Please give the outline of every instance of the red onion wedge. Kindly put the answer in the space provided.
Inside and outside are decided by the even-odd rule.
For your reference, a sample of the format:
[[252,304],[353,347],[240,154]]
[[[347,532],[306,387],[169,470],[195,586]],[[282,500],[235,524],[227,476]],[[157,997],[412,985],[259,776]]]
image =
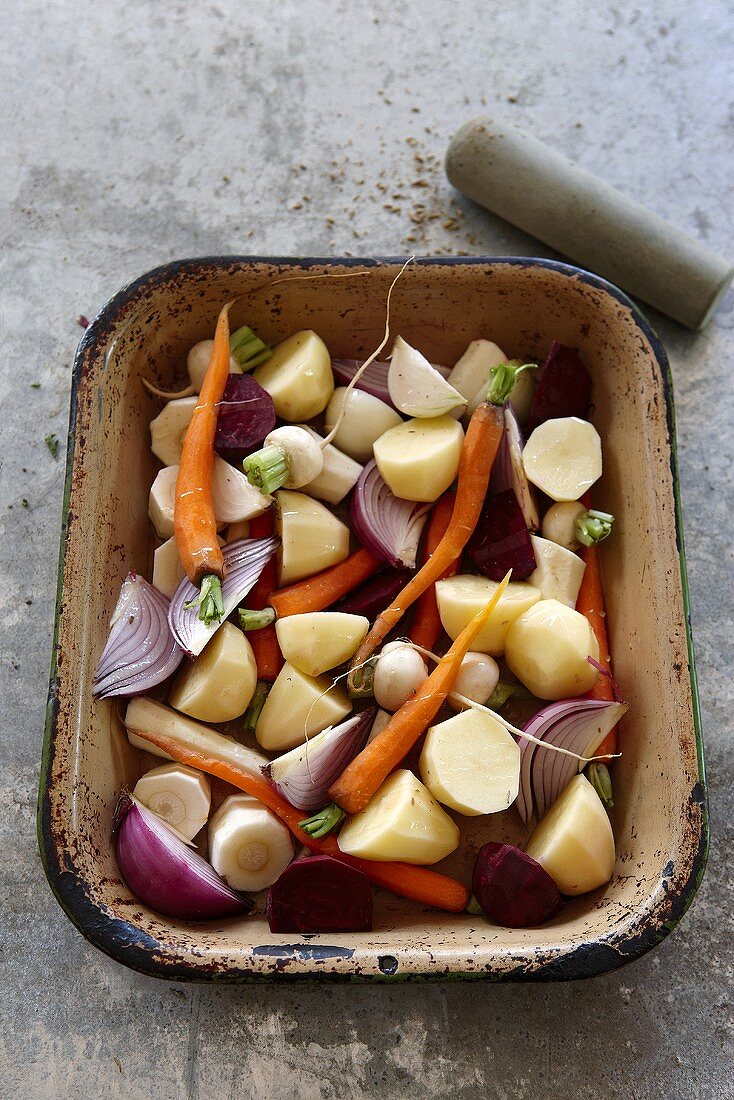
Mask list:
[[121,798],[115,811],[116,847],[118,865],[125,883],[138,900],[160,914],[184,920],[205,920],[249,912],[253,907],[252,901],[233,891],[198,853],[187,845],[168,824],[126,792]]
[[263,539],[240,539],[222,547],[226,572],[222,585],[223,615],[220,621],[207,624],[198,618],[198,608],[194,606],[187,608],[186,604],[196,602],[199,590],[185,577],[171,599],[168,614],[168,623],[176,641],[186,653],[193,657],[200,654],[217,629],[238,606],[257,581],[266,563],[270,560],[278,545],[278,539],[270,537]]
[[364,468],[357,482],[351,502],[350,515],[352,529],[362,544],[371,552],[396,567],[402,565],[411,569],[415,567],[418,546],[422,530],[432,505],[403,500],[395,496],[382,478],[373,459]]
[[129,696],[142,693],[159,684],[176,670],[184,655],[171,632],[167,619],[170,600],[136,573],[130,572],[124,582],[110,624],[110,632],[95,674],[92,691],[95,697]]
[[[387,378],[389,366],[388,362],[381,362],[375,361],[369,365],[354,387],[360,389],[382,400],[392,408],[396,408],[390,397]],[[363,364],[364,360],[346,359],[333,359],[332,364],[332,370],[338,385],[348,385],[351,380]],[[446,379],[450,373],[452,368],[434,364],[430,364]]]
[[[527,722],[523,731],[549,745],[565,749],[585,758],[591,757],[611,729],[617,724],[628,708],[627,703],[576,698],[552,703],[542,709]],[[544,751],[542,747],[521,736],[519,743],[521,752],[520,785],[516,805],[523,823],[528,826],[534,813],[540,821],[572,778],[585,766],[584,761],[554,751]]]
[[536,531],[541,527],[533,488],[530,484],[525,473],[522,458],[524,439],[518,420],[510,404],[506,403],[504,410],[504,428],[503,437],[492,470],[490,481],[490,494],[494,496],[508,489],[513,490],[522,511],[528,530]]
[[301,745],[272,761],[262,770],[278,792],[294,806],[304,811],[314,811],[322,808],[328,801],[328,789],[340,774],[365,746],[376,711],[376,707],[371,707],[335,726],[323,731]]

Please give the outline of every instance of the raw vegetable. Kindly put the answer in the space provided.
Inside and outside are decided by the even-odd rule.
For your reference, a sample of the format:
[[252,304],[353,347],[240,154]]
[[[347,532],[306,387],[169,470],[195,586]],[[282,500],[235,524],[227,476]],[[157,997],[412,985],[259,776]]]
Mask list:
[[330,798],[350,813],[356,813],[363,809],[387,775],[401,761],[429,724],[454,686],[463,659],[499,601],[509,581],[509,573],[498,586],[486,605],[467,625],[424,683],[417,695],[404,704],[378,736],[359,754],[329,791]]
[[[383,565],[383,561],[364,549],[359,549],[343,562],[303,582],[272,593],[271,604],[279,617],[322,610],[330,606],[355,589],[376,572]],[[355,607],[340,606],[338,610],[361,614],[367,614]]]
[[396,641],[384,646],[378,658],[374,669],[373,686],[374,697],[379,706],[389,712],[395,712],[409,699],[414,697],[428,675],[427,667],[423,659],[410,643]]
[[579,544],[576,535],[575,526],[576,520],[585,514],[586,510],[585,506],[578,501],[563,501],[552,504],[547,510],[543,518],[541,532],[543,538],[553,542],[570,551],[576,550]]
[[454,691],[448,696],[448,701],[455,710],[462,710],[466,709],[466,704],[458,699],[458,695],[480,703],[487,703],[495,690],[499,681],[500,671],[496,661],[489,655],[478,652],[468,652],[463,660],[454,687]]
[[212,478],[212,495],[215,517],[218,524],[224,524],[252,519],[265,512],[272,505],[272,499],[251,485],[244,473],[228,463],[218,455],[214,456]]
[[294,847],[290,832],[274,813],[251,796],[239,794],[227,797],[210,820],[208,832],[209,855],[212,866],[230,887],[236,890],[256,892],[270,886],[293,860]]
[[[611,674],[612,670],[606,623],[606,617],[599,551],[596,546],[581,549],[581,557],[586,567],[577,599],[576,610],[587,619],[594,633],[599,650],[599,660],[602,667],[607,670],[608,675],[600,675],[588,694],[588,698],[614,701],[615,695]],[[599,748],[599,755],[614,754],[617,749],[617,731],[613,729]]]
[[388,385],[391,401],[398,410],[407,416],[421,418],[439,417],[455,410],[460,414],[466,407],[466,398],[437,371],[421,353],[406,342],[401,336],[396,336],[388,371]]
[[[274,680],[284,663],[278,643],[274,626],[270,625],[251,633],[249,638],[255,657],[259,679]],[[247,609],[256,611],[267,609],[271,594],[276,585],[277,567],[275,559],[271,558],[264,566],[255,584],[246,599]],[[257,538],[263,538],[272,534],[273,524],[272,511],[254,519],[251,524],[251,536]]]
[[[214,340],[207,339],[198,342],[192,346],[187,355],[187,369],[192,387],[197,394],[201,390],[214,348]],[[235,358],[230,353],[229,366],[229,372],[237,374],[242,373],[242,368]]]
[[417,504],[396,497],[383,479],[374,461],[370,461],[364,468],[359,478],[351,502],[350,519],[353,532],[366,548],[395,567],[402,565],[411,569],[415,567],[418,545],[430,506]]
[[445,415],[427,419],[416,419],[400,423],[379,437],[374,444],[374,457],[380,473],[395,496],[411,501],[434,502],[449,487],[456,477],[461,457],[464,434],[460,424],[450,416]]
[[317,676],[341,664],[353,655],[369,628],[369,621],[365,616],[333,612],[317,612],[290,616],[279,619],[275,627],[279,645],[285,659],[302,672],[310,676]]
[[599,659],[598,644],[587,619],[576,611],[554,599],[540,600],[516,618],[508,630],[505,643],[505,658],[510,669],[537,698],[555,700],[576,697],[591,689],[598,678],[598,672],[587,658]]
[[281,489],[276,495],[276,529],[281,539],[279,570],[279,584],[286,585],[317,573],[345,560],[349,555],[350,530],[321,503],[301,493]]
[[[533,490],[525,473],[522,456],[524,442],[518,421],[513,410],[508,403],[504,411],[504,435],[492,471],[490,482],[490,493],[494,496],[508,489],[513,490],[523,514],[527,528],[534,531],[539,528],[539,518]],[[520,374],[519,378],[524,378],[525,374]]]
[[305,429],[292,425],[286,425],[272,431],[266,436],[263,448],[246,458],[242,464],[249,481],[265,493],[271,493],[280,488],[297,489],[309,483],[322,472],[324,462],[322,450],[317,441]]
[[299,827],[310,836],[317,839],[324,837],[338,828],[346,817],[345,812],[334,803],[330,803],[311,817],[300,822]]
[[148,514],[156,533],[160,539],[166,540],[174,536],[174,520],[175,490],[179,467],[173,466],[161,469],[157,474],[150,489]]
[[258,447],[275,426],[276,418],[273,400],[264,388],[249,374],[230,373],[227,379],[222,399],[219,405],[215,438],[215,451],[229,463],[238,464],[254,449]]
[[254,903],[237,894],[225,884],[208,863],[177,836],[170,826],[132,797],[126,794],[121,797],[115,814],[117,862],[123,879],[133,894],[144,904],[159,913],[182,920],[204,920],[250,912]]
[[272,353],[270,348],[245,324],[230,335],[230,352],[233,360],[244,369],[249,370],[269,359]]
[[256,687],[249,705],[243,717],[242,726],[243,733],[254,737],[262,709],[272,685],[268,682],[264,680],[258,680]]
[[404,587],[411,576],[411,571],[406,568],[396,569],[389,568],[380,570],[377,576],[371,578],[360,585],[334,605],[334,610],[362,616],[371,621],[389,604]]
[[152,583],[155,588],[170,600],[174,593],[185,576],[178,554],[175,538],[171,537],[154,550]]
[[593,546],[608,537],[611,532],[614,518],[611,514],[595,510],[589,510],[576,520],[575,533],[579,543],[587,547]]
[[190,396],[169,401],[158,415],[150,422],[151,449],[156,457],[166,466],[173,466],[179,463],[183,444],[183,440],[198,402],[198,397]]
[[272,396],[277,416],[289,422],[308,420],[322,412],[326,408],[334,389],[329,352],[320,337],[314,331],[306,330],[296,333],[275,347],[268,361],[256,369],[254,376],[259,384]]
[[263,770],[280,794],[292,805],[303,811],[313,811],[325,807],[328,789],[344,768],[365,745],[376,709],[372,707],[348,718],[337,726],[328,728],[270,763]]
[[591,783],[606,809],[614,808],[613,790],[610,773],[607,765],[602,762],[595,762],[587,766],[586,773],[589,782]]
[[[456,639],[472,619],[486,604],[497,590],[497,582],[467,573],[436,582],[436,593],[441,620],[444,629],[451,639]],[[540,600],[539,590],[524,582],[512,582],[505,589],[494,611],[472,645],[474,651],[486,653],[496,657],[503,654],[508,629],[514,620]]]
[[540,590],[542,599],[555,599],[571,608],[575,607],[578,594],[584,575],[585,567],[584,562],[573,552],[554,542],[532,535],[531,540],[537,568],[527,577],[529,583]]
[[474,710],[465,711],[430,727],[427,732],[419,764],[421,777],[433,796],[441,803],[468,817],[507,810],[518,795],[520,768],[520,750],[514,739],[500,723],[490,715]]
[[522,928],[542,925],[560,912],[563,904],[558,887],[553,879],[538,862],[513,845],[488,841],[479,851],[472,876],[472,892],[487,917],[496,923],[504,926]]
[[274,752],[287,750],[299,745],[328,726],[337,724],[351,712],[352,704],[340,686],[333,686],[330,679],[323,677],[315,678],[307,676],[286,662],[277,677],[264,704],[256,729],[257,740],[264,749]]
[[169,761],[174,760],[168,753],[149,742],[131,730],[127,730],[127,738],[129,742],[133,747],[147,752],[153,755]]
[[602,472],[601,442],[597,431],[589,422],[573,417],[547,420],[533,431],[522,453],[524,470],[529,480],[554,501],[574,501],[597,481]]
[[[387,381],[387,373],[389,364],[387,362],[373,361],[366,368],[357,381],[354,388],[370,394],[392,407]],[[364,360],[344,359],[332,359],[332,371],[339,386],[347,386],[357,372],[362,368]]]
[[329,443],[324,446],[322,437],[307,425],[298,425],[317,442],[322,452],[323,464],[320,474],[303,486],[303,492],[332,504],[339,504],[355,485],[362,471],[361,465]]
[[518,580],[528,577],[535,569],[536,563],[533,546],[524,515],[513,490],[507,489],[494,496],[488,497],[473,533],[467,545],[467,551],[479,571],[492,580],[499,581],[509,568]]
[[339,426],[333,438],[334,446],[362,464],[372,458],[374,444],[386,431],[402,423],[401,417],[391,406],[368,393],[356,388],[348,392],[346,388],[339,387],[334,392],[326,411],[324,423],[326,432],[330,434],[339,420]]
[[422,865],[436,863],[458,847],[460,837],[458,827],[439,805],[430,792],[410,771],[402,769],[389,776],[375,793],[366,808],[346,820],[339,833],[337,840],[340,850],[349,855],[376,861],[388,861],[399,859],[407,863]]
[[541,423],[550,419],[569,416],[586,418],[591,398],[591,377],[575,349],[554,341],[547,355],[531,407],[527,427],[528,431],[532,431]]
[[[435,585],[430,585],[416,601],[413,619],[409,633],[409,637],[413,643],[428,650],[432,650],[442,630],[435,590]],[[423,563],[429,560],[436,550],[449,526],[455,503],[455,495],[449,492],[443,495],[436,504],[430,514],[423,551]],[[458,567],[458,560],[446,566],[441,579],[453,575]],[[388,604],[396,593],[392,593],[390,597],[383,602],[380,609]]]
[[610,822],[599,796],[582,773],[573,778],[536,828],[526,846],[526,853],[538,862],[556,882],[561,893],[573,896],[586,893],[610,881],[614,870],[615,856],[614,839]]
[[200,655],[180,670],[170,689],[169,702],[176,709],[202,722],[221,723],[235,719],[245,711],[253,695],[257,680],[257,669],[253,650],[245,634],[229,622],[224,622]]
[[161,683],[176,670],[183,658],[183,652],[170,631],[167,619],[169,602],[164,595],[132,571],[124,581],[110,623],[110,631],[93,680],[92,693],[98,698],[139,694]]
[[470,343],[449,374],[448,381],[469,403],[481,390],[483,401],[489,382],[492,368],[508,362],[508,358],[498,345],[485,339],[477,339]]
[[[220,621],[227,618],[249,593],[267,562],[274,554],[278,544],[275,538],[241,540],[227,545],[223,549],[223,558],[227,571],[227,577],[221,588]],[[196,588],[185,578],[179,586],[171,600],[168,615],[168,620],[171,631],[178,644],[191,656],[197,656],[217,630],[220,623],[202,621],[195,608]]]
[[132,793],[134,798],[165,821],[188,841],[192,840],[208,820],[211,801],[211,789],[207,777],[201,772],[187,766],[175,763],[156,767],[145,773],[138,781]]
[[271,933],[309,933],[364,932],[371,931],[373,918],[373,896],[368,878],[361,872],[327,855],[318,855],[293,862],[270,889],[266,904],[266,914]]

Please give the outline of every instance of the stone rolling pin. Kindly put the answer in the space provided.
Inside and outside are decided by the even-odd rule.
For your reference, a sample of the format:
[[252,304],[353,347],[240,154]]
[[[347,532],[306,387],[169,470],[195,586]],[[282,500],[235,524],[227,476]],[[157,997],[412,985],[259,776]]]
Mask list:
[[637,203],[528,134],[482,115],[466,123],[451,140],[446,157],[447,178],[456,188],[497,215],[566,256],[615,283],[633,295],[690,328],[697,329],[707,325],[734,276],[733,266]]

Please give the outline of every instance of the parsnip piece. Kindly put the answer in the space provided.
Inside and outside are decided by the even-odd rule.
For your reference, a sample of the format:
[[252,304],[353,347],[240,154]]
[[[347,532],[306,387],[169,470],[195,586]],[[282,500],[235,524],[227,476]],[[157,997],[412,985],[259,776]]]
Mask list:
[[[302,492],[332,504],[339,504],[355,485],[362,471],[362,466],[332,444],[328,444],[323,450],[323,467],[321,473],[310,482],[302,487]],[[322,437],[309,426],[301,423],[299,426],[309,433],[317,442],[322,443]]]
[[574,609],[585,570],[585,563],[578,555],[556,543],[547,539],[531,535],[531,541],[536,561],[536,568],[527,578],[528,583],[540,589],[542,599],[555,599]]
[[136,748],[141,749],[151,754],[166,760],[171,761],[174,759],[168,753],[147,741],[132,730],[127,730],[128,741]]
[[171,706],[194,718],[207,722],[218,723],[233,720],[245,711],[253,695],[257,681],[257,669],[253,650],[245,634],[231,623],[225,622],[212,637],[201,654],[191,662],[184,664],[175,677],[169,696]]
[[388,430],[402,423],[400,415],[386,403],[373,395],[355,388],[348,393],[346,387],[340,387],[335,390],[326,410],[324,425],[327,434],[332,430],[344,409],[344,414],[333,442],[335,446],[353,459],[363,464],[371,460],[375,441]]
[[369,621],[365,616],[326,611],[287,616],[276,621],[276,634],[284,658],[300,671],[310,676],[318,676],[344,662],[353,656],[369,629]]
[[303,493],[284,490],[275,493],[276,505],[276,528],[281,540],[279,555],[279,585],[286,585],[319,572],[346,559],[349,554],[349,529],[322,504]]
[[218,455],[215,454],[212,481],[212,496],[217,524],[226,524],[251,519],[265,512],[272,505],[272,498],[251,484],[241,469],[237,469]]
[[436,863],[458,848],[460,836],[458,827],[439,805],[426,787],[409,770],[398,770],[386,779],[363,811],[347,819],[338,836],[338,847],[346,854],[378,861],[400,861],[420,865]]
[[431,727],[426,735],[419,766],[422,779],[434,797],[440,802],[464,815],[474,816],[507,810],[517,796],[519,787],[520,749],[514,739],[500,723],[490,715],[474,710],[467,710]]
[[210,862],[219,875],[235,890],[256,892],[272,885],[292,860],[294,853],[293,841],[289,830],[273,813],[257,800],[246,795],[232,795],[225,799],[210,821],[208,833]]
[[546,421],[534,429],[523,450],[523,463],[526,475],[530,481],[555,501],[575,501],[595,483],[602,474],[602,459],[601,440],[595,428],[589,422],[576,417],[563,417]]
[[285,751],[303,743],[307,738],[331,725],[336,725],[352,711],[352,705],[346,693],[338,686],[332,687],[330,678],[324,677],[314,678],[306,675],[287,662],[276,678],[268,695],[256,726],[256,736],[260,745],[268,751]]
[[192,418],[198,400],[196,396],[169,400],[162,410],[151,422],[150,426],[152,451],[165,466],[176,465],[180,460],[184,437]]
[[[436,595],[442,625],[451,639],[455,640],[469,622],[489,601],[498,586],[497,582],[475,575],[459,575],[436,582]],[[486,624],[472,644],[473,651],[499,656],[504,652],[506,635],[511,623],[520,615],[540,599],[540,590],[524,582],[510,582],[504,592]]]
[[153,768],[139,779],[133,791],[133,796],[173,827],[188,840],[192,840],[208,820],[211,801],[211,790],[209,781],[204,773],[182,764],[174,763]]
[[433,502],[451,485],[458,471],[464,435],[461,425],[449,415],[426,419],[412,419],[389,430],[374,443],[374,457],[381,475],[393,493],[402,499],[424,502]]
[[448,377],[448,382],[463,395],[468,403],[481,391],[486,394],[491,369],[495,366],[507,363],[509,359],[498,345],[485,339],[478,339],[471,342],[453,368]]
[[557,883],[561,893],[572,896],[589,892],[610,881],[614,870],[615,858],[614,837],[609,819],[597,792],[582,773],[573,778],[536,828],[526,847],[527,854],[537,861]]
[[576,697],[591,689],[598,678],[598,671],[588,661],[589,656],[598,661],[599,649],[595,635],[586,617],[555,599],[545,599],[536,603],[513,621],[507,633],[505,645],[505,659],[510,669],[537,698],[551,700]]
[[178,465],[165,467],[158,472],[150,489],[148,514],[158,537],[164,540],[174,536],[174,509],[176,480],[178,475]]
[[310,419],[325,410],[334,390],[334,383],[331,367],[331,360],[327,347],[318,335],[310,330],[304,330],[296,333],[275,347],[272,356],[254,371],[254,377],[273,398],[276,413],[279,418],[291,422]]

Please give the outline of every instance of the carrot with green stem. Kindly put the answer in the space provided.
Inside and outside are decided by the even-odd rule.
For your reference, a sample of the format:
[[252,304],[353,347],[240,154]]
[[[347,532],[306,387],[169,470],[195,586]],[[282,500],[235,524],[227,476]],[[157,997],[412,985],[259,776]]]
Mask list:
[[383,561],[362,547],[344,561],[321,572],[307,579],[272,593],[270,603],[279,618],[291,615],[324,610],[365,581],[384,565]]
[[[417,600],[414,617],[409,634],[410,640],[415,644],[425,649],[432,650],[442,631],[442,626],[435,591],[435,584],[431,584]],[[424,560],[429,561],[443,538],[449,526],[455,503],[455,495],[448,491],[438,501],[431,514],[426,535],[424,551]],[[438,579],[443,579],[452,575],[458,570],[458,557],[446,568]]]
[[402,760],[430,723],[451,691],[458,676],[462,662],[476,637],[496,607],[510,580],[511,570],[503,579],[486,605],[466,626],[414,695],[396,711],[381,732],[356,756],[329,790],[329,797],[349,813],[357,813],[364,809],[384,780]]
[[[247,632],[255,657],[259,679],[270,681],[275,679],[283,666],[284,662],[273,624]],[[266,564],[246,600],[248,610],[244,612],[245,618],[249,611],[261,611],[268,608],[271,595],[276,583],[276,561],[272,557]],[[263,538],[272,534],[273,526],[272,510],[268,511],[250,521],[250,538]]]
[[199,597],[186,606],[199,606],[199,619],[208,624],[221,620],[224,612],[221,585],[225,571],[224,558],[218,543],[212,491],[214,448],[218,411],[229,373],[230,357],[228,313],[231,303],[227,303],[219,314],[211,356],[193,415],[184,439],[176,485],[174,509],[174,533],[181,563],[191,583],[200,589]]

